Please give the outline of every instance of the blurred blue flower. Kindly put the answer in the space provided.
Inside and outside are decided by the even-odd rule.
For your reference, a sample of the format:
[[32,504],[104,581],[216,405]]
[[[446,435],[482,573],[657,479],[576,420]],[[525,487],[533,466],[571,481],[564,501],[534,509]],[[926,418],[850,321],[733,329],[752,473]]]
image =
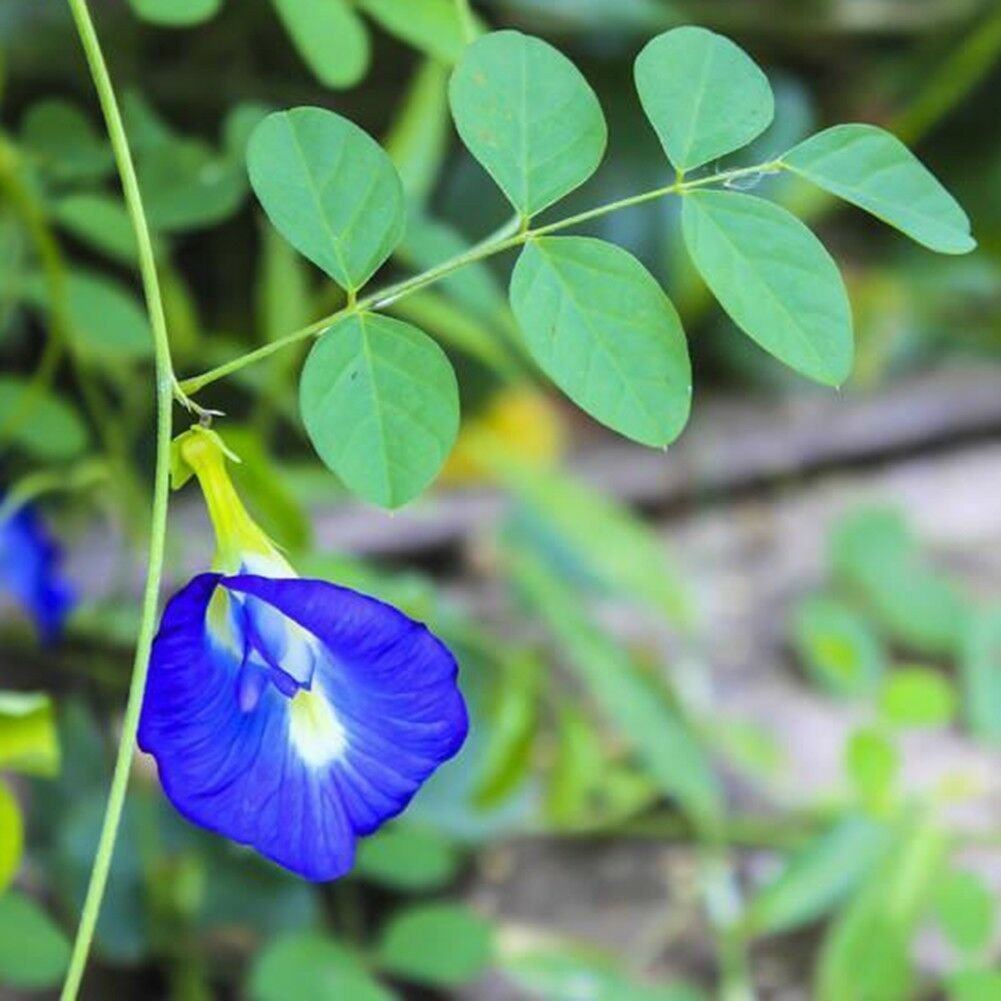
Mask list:
[[6,516],[0,516],[0,593],[12,598],[33,618],[42,642],[51,643],[58,637],[66,617],[75,602],[75,591],[61,575],[62,554],[35,510],[30,505],[22,505]]
[[200,480],[217,535],[216,572],[197,576],[168,603],[153,649],[139,733],[140,747],[155,756],[164,790],[177,809],[190,820],[241,843],[311,880],[330,880],[345,874],[353,864],[356,840],[403,810],[430,773],[459,750],[468,728],[465,706],[456,682],[457,666],[447,648],[424,627],[385,603],[329,582],[301,579],[245,511],[227,475],[221,443],[213,433],[198,429],[181,438],[180,454]]

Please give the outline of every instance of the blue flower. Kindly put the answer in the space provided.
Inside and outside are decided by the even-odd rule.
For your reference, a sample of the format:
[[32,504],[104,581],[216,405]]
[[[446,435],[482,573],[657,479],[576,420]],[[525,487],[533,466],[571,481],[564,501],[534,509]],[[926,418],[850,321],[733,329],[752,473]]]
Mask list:
[[310,880],[333,880],[352,868],[356,840],[402,811],[431,772],[460,749],[468,728],[465,706],[456,682],[457,665],[446,647],[423,626],[381,601],[325,581],[300,579],[243,508],[226,472],[221,444],[216,436],[199,428],[181,437],[179,453],[200,479],[217,535],[216,572],[198,575],[168,602],[154,646],[139,732],[140,747],[156,757],[163,790],[186,818],[256,850]]
[[32,617],[42,641],[50,644],[58,637],[65,619],[75,600],[74,589],[61,575],[62,552],[49,535],[40,518],[32,507],[25,504],[0,521],[0,592],[9,595]]

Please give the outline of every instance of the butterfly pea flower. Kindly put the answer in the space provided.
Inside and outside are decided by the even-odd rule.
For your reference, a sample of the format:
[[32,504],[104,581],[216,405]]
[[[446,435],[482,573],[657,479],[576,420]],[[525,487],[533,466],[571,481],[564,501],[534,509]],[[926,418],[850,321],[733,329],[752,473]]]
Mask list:
[[52,643],[57,639],[67,615],[75,603],[75,591],[62,574],[62,550],[52,538],[37,512],[30,504],[15,506],[8,514],[0,514],[0,594],[11,599],[24,609],[32,619],[43,642]]
[[155,757],[163,790],[181,814],[193,822],[256,850],[266,857],[310,880],[330,880],[345,874],[353,864],[356,841],[402,811],[429,775],[460,749],[468,729],[466,709],[456,681],[457,666],[447,647],[426,628],[387,603],[330,582],[301,578],[245,509],[227,473],[225,448],[215,433],[196,427],[175,442],[176,468],[189,469],[200,481],[218,543],[213,571],[196,576],[167,603],[153,647],[138,737],[141,748]]

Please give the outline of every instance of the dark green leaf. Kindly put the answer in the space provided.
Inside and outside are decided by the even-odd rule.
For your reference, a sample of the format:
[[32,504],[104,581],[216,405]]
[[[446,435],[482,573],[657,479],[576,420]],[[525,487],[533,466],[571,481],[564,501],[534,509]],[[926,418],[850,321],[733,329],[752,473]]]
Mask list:
[[674,441],[687,422],[691,398],[691,371],[684,333],[673,305],[646,269],[631,254],[612,244],[584,237],[550,237],[530,241],[522,250],[511,280],[511,303],[531,354],[543,370],[579,406],[601,422],[629,438],[655,447]]
[[668,157],[677,170],[686,172],[746,146],[768,127],[774,115],[774,100],[767,78],[749,56],[729,39],[699,27],[685,26],[668,31],[651,40],[637,58],[635,66],[636,85],[645,113],[655,129]]
[[82,243],[92,247],[119,263],[127,265],[135,264],[137,257],[137,247],[131,222],[123,202],[119,198],[101,193],[80,192],[65,196],[54,205],[53,214],[60,226]]
[[334,89],[347,88],[359,82],[367,71],[370,59],[369,37],[363,22],[348,0],[272,0],[278,14],[302,59],[321,83]]
[[417,982],[446,986],[456,986],[471,983],[483,974],[491,960],[493,950],[491,925],[466,906],[448,904],[430,904],[411,907],[396,913],[385,927],[376,953],[379,964],[393,974]]
[[393,509],[414,498],[433,480],[455,442],[459,421],[458,389],[453,369],[441,348],[419,330],[400,321],[375,314],[354,314],[339,321],[316,342],[301,373],[300,406],[304,424],[321,459],[355,492],[371,502]]
[[317,108],[299,108],[270,115],[255,129],[247,151],[251,183],[271,221],[288,241],[347,290],[359,289],[388,257],[403,235],[405,217],[402,185],[390,158],[367,133],[339,115]]
[[851,373],[854,352],[851,309],[839,269],[823,246],[804,224],[780,207],[757,197],[733,192],[701,190],[689,193],[684,199],[683,226],[686,245],[700,273],[732,320],[764,349],[795,370],[819,382],[838,387]]
[[483,35],[467,49],[450,82],[450,100],[453,116],[462,141],[524,217],[530,217],[563,198],[592,175],[604,155],[607,131],[601,108],[590,86],[574,65],[556,49],[539,39],[509,30]]
[[111,149],[90,121],[76,106],[57,99],[45,99],[34,104],[29,108],[22,121],[21,140],[24,149],[36,158],[41,169],[45,174],[60,182],[96,182],[112,173],[114,165]]
[[892,134],[871,124],[845,124],[828,129],[804,141],[783,156],[782,161],[787,167],[820,187],[865,210],[932,250],[948,254],[963,254],[973,250],[977,244],[970,234],[970,222],[960,205],[903,143]]

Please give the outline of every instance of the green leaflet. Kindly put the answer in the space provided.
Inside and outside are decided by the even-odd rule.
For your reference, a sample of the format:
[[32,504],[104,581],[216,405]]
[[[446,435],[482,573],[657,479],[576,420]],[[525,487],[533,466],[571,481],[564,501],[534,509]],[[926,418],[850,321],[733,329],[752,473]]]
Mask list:
[[300,408],[308,434],[321,459],[342,479],[347,487],[365,499],[388,508],[400,507],[419,493],[434,479],[454,443],[459,423],[458,389],[453,369],[441,348],[423,332],[404,322],[375,314],[362,313],[345,317],[328,330],[313,347],[303,369],[300,388]]
[[436,985],[459,985],[473,981],[484,972],[491,960],[493,949],[491,926],[474,911],[464,905],[437,903],[418,905],[396,912],[385,928],[377,948],[377,961],[386,970],[410,980]]
[[320,82],[333,89],[349,88],[360,81],[367,71],[370,60],[370,43],[365,25],[348,0],[271,0],[276,11],[300,56]]
[[991,888],[974,872],[955,868],[943,874],[936,885],[934,892],[934,909],[938,923],[950,943],[956,950],[975,955],[989,949],[994,937],[998,914],[997,902]]
[[123,201],[118,197],[98,192],[74,192],[57,201],[52,208],[53,215],[61,227],[82,243],[89,245],[120,264],[133,265],[137,259],[137,248],[134,232]]
[[458,16],[454,0],[384,0],[356,0],[357,6],[371,17],[386,31],[430,56],[446,63],[455,63],[461,57],[465,44],[461,21]]
[[221,9],[222,0],[129,0],[135,13],[144,20],[164,27],[184,27],[196,25],[210,19]]
[[334,997],[362,1001],[392,1001],[394,995],[380,985],[369,975],[361,958],[341,943],[318,932],[304,931],[287,933],[273,940],[257,954],[251,971],[248,994],[252,1001],[287,1001],[290,997],[302,1001],[326,1001]]
[[962,686],[964,715],[968,726],[977,738],[1001,744],[1001,608],[993,605],[972,610],[963,626],[959,640],[960,656],[959,667]]
[[850,305],[840,272],[825,248],[805,225],[781,207],[756,197],[733,192],[697,190],[684,197],[683,228],[686,246],[700,273],[731,319],[764,349],[795,370],[823,384],[839,386],[851,373],[854,348]]
[[830,128],[800,143],[781,158],[786,167],[827,191],[865,210],[932,250],[947,254],[964,254],[973,250],[977,244],[970,234],[970,221],[956,200],[900,140],[885,130],[866,124],[846,124]]
[[511,30],[489,33],[470,45],[453,75],[449,92],[452,114],[463,143],[497,183],[512,204],[526,219],[552,205],[593,175],[604,154],[607,138],[606,123],[596,96],[578,69],[560,52],[542,40]]
[[636,441],[653,446],[664,446],[678,437],[688,418],[691,396],[691,372],[684,333],[673,305],[647,270],[627,251],[597,239],[578,237],[549,237],[529,241],[520,255],[511,280],[511,303],[533,359],[566,394],[598,421]]
[[367,133],[343,117],[322,109],[305,107],[271,114],[256,127],[248,145],[247,158],[252,187],[273,224],[292,245],[349,291],[359,289],[388,257],[401,238],[405,222],[404,198],[401,182],[388,155]]
[[702,28],[687,26],[668,31],[651,40],[640,53],[635,64],[635,82],[644,111],[654,128],[668,157],[677,170],[686,172],[743,147],[759,136],[770,124],[774,115],[774,98],[767,78],[749,56],[729,39]]
[[878,702],[880,713],[885,722],[892,726],[902,728],[915,728],[945,726],[950,722],[955,714],[958,700],[955,689],[948,679],[935,669],[919,666],[898,667],[884,679]]

